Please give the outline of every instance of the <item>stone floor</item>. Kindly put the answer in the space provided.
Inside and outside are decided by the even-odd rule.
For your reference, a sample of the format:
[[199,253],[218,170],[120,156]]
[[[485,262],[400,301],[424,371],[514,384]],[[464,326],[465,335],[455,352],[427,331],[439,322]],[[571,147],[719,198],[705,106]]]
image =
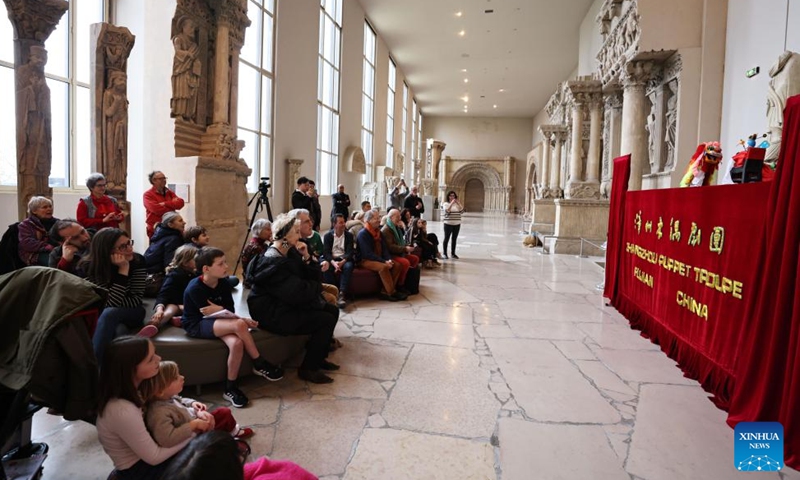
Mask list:
[[[631,329],[615,310],[605,307],[596,286],[603,278],[603,271],[593,259],[549,255],[522,247],[518,217],[467,215],[459,240],[459,260],[445,261],[442,269],[424,271],[419,294],[405,302],[391,303],[369,299],[357,300],[342,317],[336,334],[345,344],[331,359],[343,366],[332,385],[311,385],[299,380],[291,367],[283,381],[271,384],[250,377],[243,383],[252,405],[234,412],[240,423],[254,426],[253,455],[293,460],[324,479],[644,479],[648,480],[762,478],[800,479],[797,471],[766,474],[740,474],[733,469],[733,432],[725,423],[725,413],[716,409],[696,382],[684,378],[675,363]],[[98,444],[94,427],[80,422],[66,422],[41,412],[35,417],[33,437],[51,445],[51,454],[45,463],[44,479],[105,479],[112,465]],[[211,404],[222,404],[220,386],[208,386],[200,398]],[[433,231],[441,232],[441,224],[431,223]]]

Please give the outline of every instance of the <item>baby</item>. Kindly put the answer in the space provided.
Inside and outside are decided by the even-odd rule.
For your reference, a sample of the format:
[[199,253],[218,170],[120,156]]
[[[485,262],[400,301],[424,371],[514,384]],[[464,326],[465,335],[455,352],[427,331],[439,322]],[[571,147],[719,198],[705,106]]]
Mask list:
[[228,432],[237,439],[245,439],[255,434],[251,428],[240,428],[227,407],[219,407],[209,413],[205,404],[191,399],[178,396],[184,386],[184,378],[179,372],[178,365],[171,361],[162,361],[159,365],[159,371],[157,375],[142,382],[139,388],[140,394],[146,403],[145,422],[154,440],[161,446],[167,448],[178,444],[196,434],[214,429]]

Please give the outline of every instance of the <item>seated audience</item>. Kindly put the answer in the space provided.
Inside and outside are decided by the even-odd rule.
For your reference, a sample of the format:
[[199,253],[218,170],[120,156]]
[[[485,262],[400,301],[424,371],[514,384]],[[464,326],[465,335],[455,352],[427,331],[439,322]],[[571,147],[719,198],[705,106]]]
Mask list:
[[[299,221],[301,237],[299,242],[305,245],[310,256],[310,263],[319,266],[318,275],[317,279],[321,282],[323,279],[322,275],[330,268],[330,263],[322,258],[323,248],[322,242],[318,233],[312,229],[313,225],[313,220],[308,211],[304,209],[293,209],[286,214]],[[332,305],[336,306],[339,293],[338,289],[335,285],[327,283],[322,283],[323,297]]]
[[249,451],[246,445],[238,442],[223,432],[213,431],[194,437],[185,449],[175,456],[162,478],[172,480],[281,480],[317,480],[317,477],[296,464],[288,461],[274,460],[264,457],[254,462],[244,464]]
[[201,226],[192,226],[184,230],[184,241],[186,244],[190,244],[199,250],[200,249],[206,246],[210,243],[209,237],[205,228]]
[[412,211],[404,207],[400,212],[400,224],[398,225],[403,231],[403,232],[412,226],[412,218],[414,218],[412,215]]
[[245,272],[245,280],[244,284],[246,288],[250,288],[246,281],[246,273],[248,265],[253,258],[264,253],[272,240],[272,225],[270,221],[262,218],[255,221],[251,229],[252,236],[249,243],[244,248],[241,256],[242,266],[242,271]]
[[252,436],[254,432],[251,428],[241,428],[236,422],[230,410],[225,407],[219,407],[209,411],[206,405],[193,399],[179,396],[184,386],[184,377],[180,375],[178,365],[171,361],[160,361],[157,375],[143,381],[139,387],[139,391],[145,403],[145,422],[154,440],[162,447],[168,448],[181,443],[197,434],[212,430],[227,432],[233,437],[243,439]]
[[[402,227],[402,222],[400,216],[400,211],[392,208],[386,218],[386,224],[381,230],[382,235],[392,256],[392,260],[399,264],[401,268],[401,272],[398,281],[398,285],[404,285],[409,268],[416,268],[419,263],[419,257],[413,254],[414,247],[405,244],[405,231]],[[397,289],[403,291],[402,286]]]
[[166,469],[169,459],[189,443],[190,438],[170,448],[163,448],[154,441],[146,427],[142,412],[144,404],[138,390],[143,381],[157,375],[161,358],[155,353],[155,347],[148,339],[141,337],[123,337],[112,341],[101,363],[99,383],[98,414],[96,425],[100,443],[113,462],[115,468],[114,477],[119,480],[159,480]]
[[100,173],[93,173],[86,179],[86,185],[90,191],[90,195],[81,199],[78,204],[76,216],[79,223],[88,229],[98,230],[106,227],[115,228],[119,227],[125,216],[114,197],[105,194],[106,190],[106,178]]
[[361,259],[360,266],[367,269],[378,272],[383,286],[380,297],[386,300],[392,301],[405,300],[408,296],[396,290],[396,285],[401,272],[400,265],[392,261],[389,249],[380,231],[380,213],[376,210],[371,210],[365,214],[365,228],[358,233],[357,244]]
[[[238,408],[246,406],[249,400],[238,387],[237,382],[242,359],[245,352],[251,357],[253,365],[253,373],[272,381],[283,379],[283,370],[267,362],[260,354],[249,330],[258,326],[256,320],[236,316],[231,285],[225,281],[229,269],[223,251],[213,247],[206,247],[199,252],[195,260],[197,271],[200,276],[191,280],[184,294],[184,312],[180,323],[189,337],[211,339],[218,338],[224,342],[229,349],[227,379],[223,395],[232,405]],[[211,315],[219,313],[226,310],[230,313],[218,319]]]
[[334,227],[324,236],[323,259],[330,263],[330,268],[322,274],[326,283],[336,285],[339,290],[337,306],[345,309],[347,288],[354,268],[354,237],[345,227],[345,217],[338,213],[334,215]]
[[172,318],[179,318],[183,311],[184,293],[191,280],[197,276],[195,262],[195,258],[199,250],[191,245],[183,245],[176,250],[172,262],[167,266],[165,279],[156,298],[155,311],[150,320],[150,324],[158,328],[171,322]]
[[316,189],[316,185],[313,180],[309,180],[309,189],[307,194],[311,200],[311,207],[310,211],[311,217],[314,223],[313,230],[319,232],[321,225],[322,212],[319,200],[319,194]]
[[173,211],[164,213],[161,221],[156,228],[155,232],[150,240],[150,244],[146,250],[144,256],[146,263],[147,272],[151,274],[159,273],[163,273],[172,260],[177,249],[184,243],[183,240],[185,222],[180,214]]
[[320,370],[338,370],[339,366],[326,360],[340,311],[324,299],[322,285],[319,279],[319,267],[313,260],[305,245],[301,241],[301,221],[289,214],[282,214],[273,223],[274,241],[263,256],[257,257],[249,270],[249,281],[253,286],[248,298],[249,311],[263,329],[281,335],[310,335],[306,348],[306,354],[297,374],[300,378],[313,383],[330,383],[334,381]]
[[102,363],[105,347],[122,331],[128,330],[137,331],[142,328],[146,313],[142,303],[145,285],[146,273],[143,256],[134,253],[133,242],[125,231],[115,228],[105,228],[95,234],[90,245],[89,254],[82,259],[78,267],[86,276],[86,280],[109,291],[105,305],[100,315],[93,338],[93,346],[98,362]]
[[179,197],[166,186],[167,179],[164,173],[160,171],[153,171],[148,175],[148,179],[152,187],[143,194],[143,201],[146,213],[146,226],[148,238],[153,236],[156,227],[162,220],[163,215],[170,211],[177,211],[184,207],[184,200]]
[[361,212],[364,213],[368,212],[368,211],[372,210],[372,207],[370,202],[368,201],[362,201],[361,204]]
[[50,238],[49,232],[57,220],[53,216],[53,205],[50,199],[42,196],[32,196],[27,207],[29,216],[18,225],[19,257],[26,265],[48,266],[50,253],[54,248],[54,244]]
[[406,230],[406,243],[419,248],[421,255],[420,259],[424,264],[426,268],[432,268],[439,265],[438,259],[440,255],[438,251],[439,240],[434,233],[427,233],[427,221],[420,218],[415,218],[412,222],[412,227]]
[[353,219],[346,222],[346,229],[352,234],[354,238],[357,238],[358,234],[364,227],[364,217],[365,213],[360,211],[353,213]]
[[49,267],[56,268],[80,276],[85,276],[77,268],[80,260],[89,253],[90,237],[88,231],[74,219],[63,219],[56,222],[51,231],[51,238],[56,242],[60,244],[51,251],[49,258]]

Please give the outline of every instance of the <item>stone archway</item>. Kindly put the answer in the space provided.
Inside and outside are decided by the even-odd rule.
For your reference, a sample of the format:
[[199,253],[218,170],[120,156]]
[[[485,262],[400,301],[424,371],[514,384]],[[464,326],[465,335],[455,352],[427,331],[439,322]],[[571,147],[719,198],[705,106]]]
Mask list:
[[465,210],[470,213],[483,212],[485,199],[485,189],[482,181],[477,178],[471,178],[466,182],[463,202]]
[[496,169],[479,161],[464,165],[455,171],[448,186],[446,187],[445,191],[454,190],[459,196],[459,198],[464,198],[467,182],[473,179],[479,180],[483,187],[484,193],[483,212],[506,212],[510,211],[510,205],[511,187],[505,187],[502,182],[500,175]]

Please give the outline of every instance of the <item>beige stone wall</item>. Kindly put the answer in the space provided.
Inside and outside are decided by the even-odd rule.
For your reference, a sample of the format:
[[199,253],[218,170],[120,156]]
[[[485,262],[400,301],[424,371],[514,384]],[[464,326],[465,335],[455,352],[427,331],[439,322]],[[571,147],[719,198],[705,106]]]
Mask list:
[[[607,239],[609,207],[609,202],[601,200],[577,200],[555,199],[556,210],[555,231],[560,238],[555,242],[554,253],[569,254],[577,254],[580,250],[580,238],[591,240],[598,244]],[[585,244],[583,253],[591,255],[603,255],[600,251]]]

